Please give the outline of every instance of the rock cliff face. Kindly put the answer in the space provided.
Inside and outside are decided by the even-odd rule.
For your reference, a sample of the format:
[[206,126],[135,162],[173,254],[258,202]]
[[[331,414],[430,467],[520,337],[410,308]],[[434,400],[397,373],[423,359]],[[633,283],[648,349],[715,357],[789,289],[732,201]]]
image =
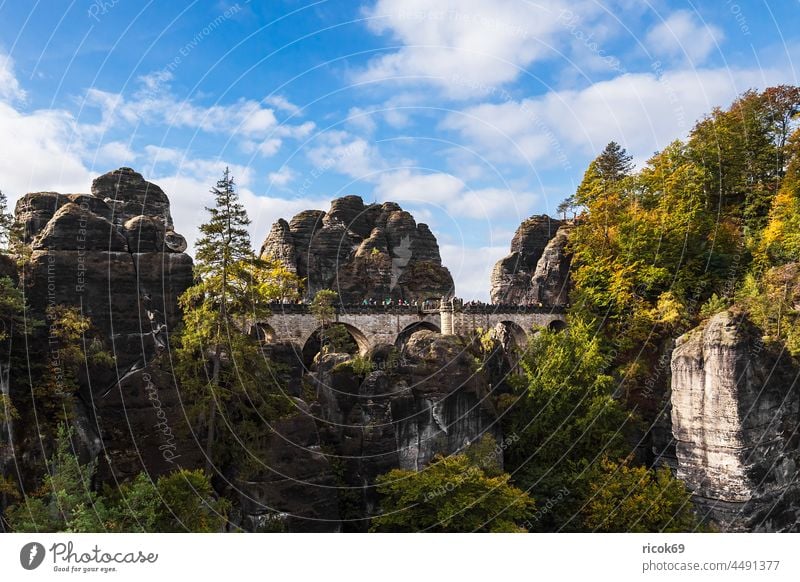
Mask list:
[[307,406],[302,400],[296,399],[298,410],[293,416],[275,421],[265,433],[268,437],[263,456],[259,458],[263,469],[245,481],[237,481],[237,493],[241,515],[240,526],[247,531],[336,532],[341,529],[338,505],[339,492],[329,456],[323,453],[314,419]]
[[566,306],[569,277],[570,258],[566,250],[570,225],[544,215],[532,217],[523,222],[517,230],[511,244],[510,254],[496,263],[492,274],[490,291],[492,302],[496,304],[534,304],[539,303],[550,306]]
[[359,303],[365,298],[381,300],[388,297],[410,301],[453,295],[453,280],[448,270],[442,265],[437,242],[427,225],[416,223],[410,214],[392,202],[365,205],[359,196],[346,196],[333,201],[328,212],[310,210],[299,213],[288,222],[282,219],[274,224],[261,249],[261,255],[279,260],[300,276],[307,279],[307,293],[312,297],[318,290],[328,288],[337,291],[344,303]]
[[377,348],[372,355],[374,370],[362,376],[356,375],[346,354],[329,354],[319,362],[312,379],[317,392],[316,412],[322,438],[336,453],[344,469],[344,491],[348,491],[349,509],[353,515],[362,517],[350,523],[352,530],[365,523],[364,516],[373,515],[377,507],[377,497],[374,487],[375,477],[394,468],[420,470],[438,454],[448,455],[462,450],[485,434],[492,434],[498,442],[502,440],[498,421],[489,403],[490,384],[484,373],[475,373],[470,348],[457,338],[420,330],[411,336],[399,354],[387,346]]
[[684,480],[692,491],[699,510],[724,531],[797,531],[800,527],[800,497],[798,489],[798,428],[800,421],[800,395],[796,382],[799,369],[782,351],[763,344],[759,330],[741,315],[726,311],[714,316],[704,325],[679,338],[672,357],[672,430],[677,443],[678,477]]
[[185,253],[186,239],[174,232],[167,194],[130,168],[121,168],[95,179],[90,194],[31,193],[21,198],[16,207],[16,220],[24,226],[25,241],[30,244],[31,254],[25,281],[25,293],[32,313],[44,320],[48,305],[78,306],[106,340],[106,347],[116,358],[113,370],[92,371],[78,396],[86,429],[80,435],[88,451],[95,456],[104,449],[101,476],[110,470],[122,478],[141,471],[143,463],[154,474],[176,468],[170,455],[186,457],[173,448],[158,448],[175,442],[171,439],[182,418],[172,374],[161,369],[157,359],[167,345],[169,332],[181,321],[177,298],[192,284],[192,259]]

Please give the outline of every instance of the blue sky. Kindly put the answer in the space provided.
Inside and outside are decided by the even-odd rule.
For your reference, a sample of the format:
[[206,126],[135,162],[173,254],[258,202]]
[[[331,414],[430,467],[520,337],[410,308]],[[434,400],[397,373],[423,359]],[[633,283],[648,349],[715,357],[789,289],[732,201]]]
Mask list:
[[505,254],[517,224],[532,214],[552,213],[561,199],[573,192],[587,164],[611,139],[626,145],[639,164],[668,143],[686,135],[694,122],[716,105],[726,106],[741,91],[778,84],[798,84],[800,4],[799,0],[686,2],[656,1],[396,0],[134,2],[130,0],[0,1],[0,187],[12,201],[28,191],[86,192],[94,176],[122,165],[133,166],[171,195],[176,228],[193,241],[212,185],[225,165],[231,166],[252,219],[253,246],[259,246],[272,222],[307,208],[326,209],[331,198],[357,193],[367,201],[395,200],[432,228],[461,297],[487,299],[491,266]]

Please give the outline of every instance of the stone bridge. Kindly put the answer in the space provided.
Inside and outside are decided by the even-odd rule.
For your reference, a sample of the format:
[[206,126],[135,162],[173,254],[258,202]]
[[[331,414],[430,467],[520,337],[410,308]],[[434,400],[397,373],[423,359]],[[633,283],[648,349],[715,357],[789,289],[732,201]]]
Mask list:
[[[381,344],[401,345],[414,331],[429,330],[449,335],[468,335],[477,329],[490,329],[501,323],[518,345],[523,345],[535,328],[561,329],[565,327],[565,311],[563,307],[482,305],[455,306],[445,303],[438,309],[422,309],[416,306],[340,306],[337,310],[335,321],[347,329],[362,354]],[[272,315],[265,321],[255,325],[261,338],[270,342],[291,342],[304,349],[319,331],[320,325],[307,305],[275,305]]]

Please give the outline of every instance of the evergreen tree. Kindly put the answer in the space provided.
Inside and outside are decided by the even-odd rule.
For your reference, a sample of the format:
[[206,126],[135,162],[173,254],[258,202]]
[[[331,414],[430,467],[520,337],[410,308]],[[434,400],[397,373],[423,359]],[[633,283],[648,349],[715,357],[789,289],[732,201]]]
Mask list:
[[0,252],[7,252],[10,246],[12,231],[14,223],[14,217],[8,210],[7,196],[0,189]]
[[601,179],[607,183],[611,183],[618,182],[630,174],[633,168],[632,160],[632,156],[628,155],[626,150],[616,142],[612,141],[604,148],[602,153],[595,159],[596,168]]
[[247,335],[248,326],[269,316],[269,302],[298,294],[300,280],[281,265],[255,257],[247,229],[250,221],[236,191],[233,177],[227,167],[222,177],[211,191],[216,205],[207,209],[210,219],[200,227],[201,236],[196,245],[195,273],[199,282],[187,290],[179,300],[184,312],[184,325],[178,352],[183,387],[193,393],[195,418],[205,428],[207,464],[209,472],[215,455],[212,449],[218,439],[217,422],[221,418],[232,434],[234,425],[251,411],[263,420],[273,416],[286,406],[286,400],[269,387],[271,377],[270,364],[262,353],[256,339]]
[[574,219],[576,211],[578,207],[574,195],[571,195],[566,198],[558,205],[557,210],[558,213],[561,214],[563,219],[566,220],[568,212],[572,212]]
[[94,490],[97,462],[81,463],[73,449],[74,429],[63,423],[58,426],[55,450],[49,462],[43,486],[21,503],[10,507],[7,512],[7,520],[15,532],[73,532],[80,533],[103,532],[218,532],[227,521],[228,503],[215,497],[209,478],[200,471],[181,470],[159,477],[156,482],[142,472],[131,482],[121,484],[117,491],[106,490],[101,493]]

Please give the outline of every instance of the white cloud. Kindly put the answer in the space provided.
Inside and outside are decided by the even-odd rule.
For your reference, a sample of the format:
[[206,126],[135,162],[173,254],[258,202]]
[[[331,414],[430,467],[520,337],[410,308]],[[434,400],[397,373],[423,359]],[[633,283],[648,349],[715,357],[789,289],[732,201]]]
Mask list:
[[7,103],[0,102],[0,187],[6,194],[12,207],[18,198],[31,191],[54,190],[64,192],[87,192],[93,176],[82,161],[83,146],[75,130],[75,120],[66,112],[55,110],[40,110],[29,113],[20,112]]
[[268,177],[271,184],[280,187],[284,187],[296,177],[295,173],[289,166],[284,166],[278,171],[269,173]]
[[702,63],[711,52],[722,40],[724,36],[722,31],[718,27],[701,22],[696,14],[687,10],[678,10],[670,15],[667,19],[653,27],[646,36],[646,44],[659,56],[685,56],[688,61],[696,65]]
[[418,174],[408,169],[403,169],[397,171],[381,174],[378,179],[376,194],[380,200],[386,201],[426,203],[443,206],[453,202],[463,193],[465,186],[461,179],[449,174],[439,173]]
[[131,149],[129,144],[121,141],[111,141],[103,144],[97,149],[95,156],[95,163],[110,165],[130,164],[137,158],[137,154]]
[[[169,196],[176,230],[185,236],[189,245],[188,253],[193,254],[194,244],[197,239],[199,226],[209,218],[205,207],[213,205],[213,197],[209,190],[220,178],[225,166],[229,168],[236,182],[240,199],[252,220],[249,230],[254,248],[259,249],[272,224],[280,218],[289,219],[300,211],[315,208],[327,209],[331,199],[310,197],[286,198],[255,193],[260,183],[252,168],[221,160],[198,159],[185,157],[181,151],[155,146],[146,148],[150,155],[158,156],[160,163],[170,159],[169,165],[151,167],[152,171],[144,177],[160,186]],[[285,167],[281,173],[284,177],[292,171]],[[171,165],[176,161],[180,161],[176,167]]]
[[[193,246],[197,238],[199,226],[208,219],[206,208],[214,205],[213,197],[210,190],[221,177],[225,167],[229,167],[234,178],[241,198],[252,194],[249,188],[254,173],[249,168],[221,160],[213,160],[186,158],[180,155],[180,163],[175,167],[172,162],[158,166],[151,161],[149,172],[144,173],[145,179],[159,185],[169,197],[176,231],[184,235],[189,245],[189,252],[193,254]],[[164,154],[163,148],[151,149],[150,153]],[[170,157],[174,159],[179,156],[179,152],[173,152]],[[164,161],[165,157],[159,157],[160,161]],[[247,211],[251,212],[250,208],[246,205]],[[254,232],[251,224],[251,234]]]
[[371,180],[376,172],[386,166],[376,147],[361,137],[357,137],[345,131],[328,131],[315,138],[315,144],[307,147],[306,154],[307,158],[315,165],[315,171],[321,173],[332,171],[357,179]]
[[[137,161],[145,178],[160,185],[170,197],[176,228],[192,246],[197,237],[197,228],[207,219],[205,207],[213,203],[210,189],[220,177],[225,166],[229,166],[238,184],[240,196],[252,219],[251,232],[253,243],[258,247],[272,223],[280,217],[290,216],[303,209],[327,206],[329,201],[306,198],[288,200],[277,197],[258,196],[254,192],[255,173],[252,168],[216,159],[194,158],[189,151],[151,144],[136,152],[128,142],[110,139],[104,143],[94,144],[115,128],[125,127],[124,122],[163,124],[172,118],[189,125],[211,120],[214,131],[242,131],[253,137],[272,133],[281,137],[303,137],[311,133],[315,127],[312,121],[297,125],[276,125],[270,112],[251,102],[240,101],[232,106],[203,109],[194,105],[178,103],[170,94],[161,92],[162,75],[142,78],[142,88],[131,101],[119,95],[93,90],[87,91],[87,100],[101,108],[102,118],[98,124],[79,123],[68,111],[55,109],[23,113],[7,102],[0,100],[0,185],[12,206],[18,198],[30,191],[88,192],[93,179],[112,165]],[[9,73],[4,86],[14,88],[15,99],[23,95],[16,78]],[[275,178],[288,181],[292,172],[287,168]],[[98,169],[88,167],[84,160],[91,160],[104,166]],[[260,146],[271,139],[265,136]],[[12,70],[6,67],[0,76]]]
[[370,29],[377,34],[387,33],[405,46],[398,50],[372,59],[365,70],[357,74],[357,80],[362,82],[390,80],[415,82],[426,81],[439,85],[452,96],[462,97],[482,88],[497,86],[515,80],[524,68],[535,61],[554,56],[550,47],[564,31],[563,19],[566,12],[572,11],[586,15],[594,14],[598,9],[592,2],[557,0],[535,5],[523,0],[445,0],[433,4],[428,0],[378,0],[372,8],[366,10]]
[[107,131],[115,124],[121,121],[133,125],[141,124],[193,129],[207,133],[222,133],[239,137],[246,153],[257,151],[265,157],[273,155],[279,150],[285,138],[303,138],[310,134],[315,126],[312,121],[296,125],[280,123],[276,115],[276,110],[296,112],[297,108],[282,96],[272,96],[265,101],[274,105],[275,109],[263,106],[256,100],[240,99],[231,104],[199,105],[189,100],[181,100],[170,91],[171,74],[162,71],[138,78],[139,87],[130,98],[93,88],[86,92],[85,104],[100,109],[102,116],[102,122],[92,129],[97,132]]
[[457,131],[467,142],[490,159],[500,162],[514,161],[522,165],[539,164],[556,166],[575,157],[599,152],[609,141],[614,140],[624,145],[640,162],[675,139],[685,137],[695,122],[715,106],[724,105],[745,90],[785,81],[785,74],[777,70],[741,70],[728,68],[669,71],[660,76],[648,73],[622,75],[608,81],[596,83],[584,89],[551,92],[539,97],[496,104],[481,104],[450,115],[441,123],[443,128]]
[[359,107],[351,107],[347,114],[346,123],[353,128],[362,132],[365,134],[372,134],[375,130],[377,126],[375,119],[374,120],[375,113],[371,110]]
[[465,192],[457,203],[455,213],[470,218],[490,218],[501,217],[508,218],[515,217],[519,218],[527,217],[538,197],[528,192],[517,192],[513,190],[504,188],[482,188]]
[[265,102],[279,110],[284,111],[292,115],[301,115],[301,109],[284,97],[280,95],[274,95],[265,99]]
[[428,205],[442,209],[451,216],[475,219],[498,219],[502,218],[517,219],[527,216],[537,197],[529,192],[517,192],[508,188],[489,188],[471,189],[459,178],[453,175],[437,172],[424,174],[407,169],[402,169],[380,174],[377,179],[375,193],[379,200],[418,205]]
[[25,100],[26,94],[19,84],[14,72],[14,64],[13,59],[9,56],[0,52],[0,100],[9,102]]
[[495,263],[508,253],[508,245],[500,246],[482,246],[476,248],[472,246],[451,244],[440,244],[440,252],[443,264],[448,267],[456,283],[456,295],[463,298],[488,301],[491,273]]

